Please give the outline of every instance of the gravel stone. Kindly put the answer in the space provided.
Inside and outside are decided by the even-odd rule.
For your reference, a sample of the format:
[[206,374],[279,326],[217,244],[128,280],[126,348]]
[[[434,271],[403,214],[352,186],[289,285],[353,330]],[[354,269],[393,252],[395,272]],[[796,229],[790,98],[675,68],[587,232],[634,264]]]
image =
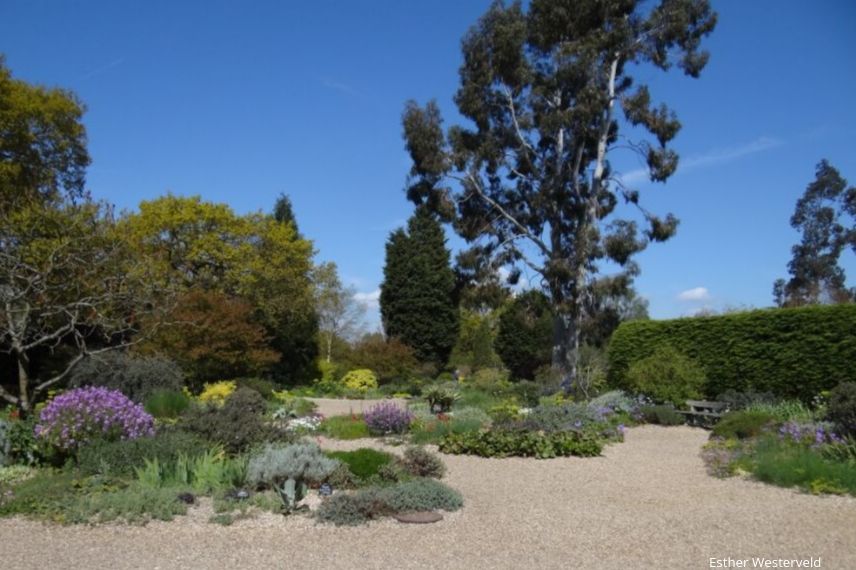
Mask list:
[[[399,524],[391,518],[352,528],[321,525],[304,516],[261,515],[224,527],[208,523],[207,505],[191,508],[189,515],[168,523],[154,522],[142,527],[115,524],[98,526],[60,526],[21,519],[0,519],[0,560],[4,569],[156,569],[321,568],[344,569],[429,568],[478,569],[557,568],[614,569],[709,568],[709,558],[747,559],[764,556],[777,559],[820,557],[824,569],[856,569],[856,501],[853,497],[815,496],[737,478],[721,480],[708,476],[698,454],[709,433],[695,428],[646,426],[628,430],[625,443],[608,446],[599,458],[488,459],[466,456],[443,456],[449,471],[443,481],[462,492],[466,504],[460,512],[444,513],[444,520],[428,526]],[[325,448],[352,449],[366,445],[369,440],[341,442],[324,441]]]

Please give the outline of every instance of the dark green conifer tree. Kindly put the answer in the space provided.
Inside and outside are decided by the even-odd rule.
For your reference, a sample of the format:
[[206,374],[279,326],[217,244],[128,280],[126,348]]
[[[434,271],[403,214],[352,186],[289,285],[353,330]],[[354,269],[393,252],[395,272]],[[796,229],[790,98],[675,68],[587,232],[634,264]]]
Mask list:
[[386,262],[380,300],[381,313],[386,336],[398,338],[412,348],[420,360],[444,366],[455,343],[458,330],[458,309],[455,299],[455,276],[450,264],[450,256],[442,226],[427,208],[418,208],[408,222],[407,232],[400,228],[391,234],[386,247]]

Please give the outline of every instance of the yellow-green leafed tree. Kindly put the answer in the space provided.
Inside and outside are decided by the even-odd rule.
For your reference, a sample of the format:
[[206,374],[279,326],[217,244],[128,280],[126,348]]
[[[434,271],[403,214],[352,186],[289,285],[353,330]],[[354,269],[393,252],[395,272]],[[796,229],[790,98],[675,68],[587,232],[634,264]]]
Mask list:
[[293,224],[279,222],[274,217],[260,213],[238,215],[227,205],[203,201],[199,196],[181,197],[169,194],[154,200],[141,202],[138,213],[127,214],[118,226],[119,231],[132,249],[153,260],[153,273],[158,282],[187,290],[214,291],[250,302],[255,320],[266,328],[270,348],[282,355],[273,369],[274,374],[287,381],[304,380],[317,354],[315,336],[317,329],[311,280],[313,247],[310,241],[298,237]]

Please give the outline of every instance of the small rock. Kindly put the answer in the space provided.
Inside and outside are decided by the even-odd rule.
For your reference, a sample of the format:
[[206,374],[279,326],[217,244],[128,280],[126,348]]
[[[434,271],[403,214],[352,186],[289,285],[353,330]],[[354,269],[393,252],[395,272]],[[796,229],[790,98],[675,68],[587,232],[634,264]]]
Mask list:
[[402,523],[413,524],[423,524],[434,523],[443,520],[443,516],[435,512],[427,511],[425,512],[403,513],[392,515],[395,519]]

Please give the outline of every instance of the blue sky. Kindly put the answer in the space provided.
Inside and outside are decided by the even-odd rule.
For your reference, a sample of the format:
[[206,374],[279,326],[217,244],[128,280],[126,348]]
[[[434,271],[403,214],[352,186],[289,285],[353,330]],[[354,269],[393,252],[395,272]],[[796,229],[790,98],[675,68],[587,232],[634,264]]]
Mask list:
[[[490,3],[486,0],[418,2],[386,0],[293,2],[4,0],[0,5],[0,48],[16,78],[73,89],[89,107],[85,118],[93,161],[87,182],[94,195],[125,209],[169,191],[228,203],[238,212],[269,210],[280,191],[292,196],[301,231],[315,242],[319,260],[335,260],[344,279],[354,285],[366,299],[373,299],[382,276],[385,238],[412,213],[402,191],[409,163],[401,137],[400,116],[405,100],[437,98],[448,122],[456,118],[452,98],[457,86],[461,37]],[[683,160],[678,172],[666,185],[642,185],[644,205],[657,212],[673,211],[683,222],[675,239],[651,247],[638,258],[643,271],[636,284],[656,319],[689,314],[703,307],[769,306],[773,279],[785,276],[791,247],[799,238],[788,222],[796,200],[813,177],[815,164],[824,157],[856,184],[854,93],[856,89],[856,4],[849,0],[713,1],[720,23],[706,43],[712,58],[699,81],[646,69],[639,77],[650,84],[653,96],[675,108],[684,128],[673,143]],[[615,165],[631,175],[639,165],[629,157],[615,156]],[[842,261],[853,285],[856,263],[849,252]]]

